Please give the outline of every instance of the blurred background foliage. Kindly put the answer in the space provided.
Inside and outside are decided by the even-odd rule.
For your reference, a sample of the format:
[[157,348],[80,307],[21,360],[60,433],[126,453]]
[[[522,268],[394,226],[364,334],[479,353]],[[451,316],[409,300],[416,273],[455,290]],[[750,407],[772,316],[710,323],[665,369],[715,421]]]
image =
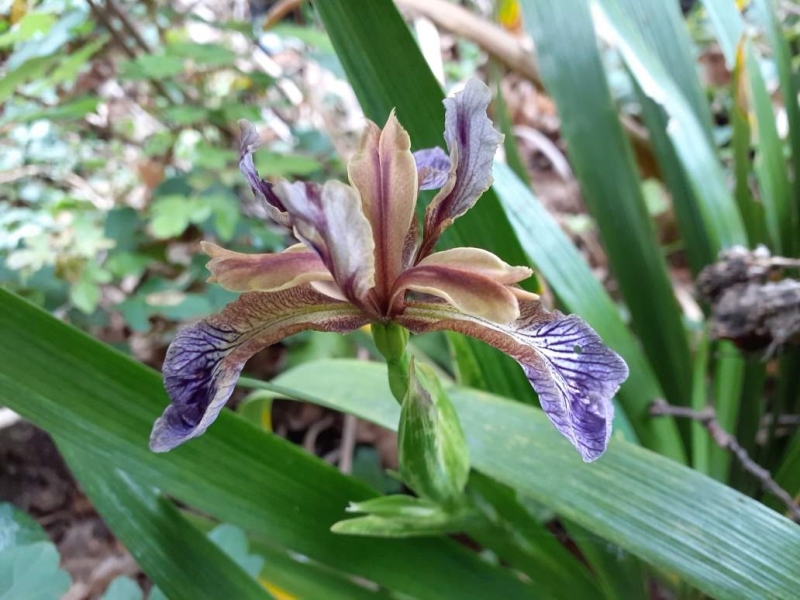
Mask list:
[[[700,425],[649,416],[648,408],[657,395],[688,409],[713,405],[720,424],[789,491],[789,502],[800,490],[800,357],[790,336],[766,354],[747,352],[710,336],[709,302],[696,293],[695,279],[724,246],[762,244],[788,261],[799,256],[800,80],[800,7],[794,1],[673,0],[596,0],[592,20],[585,1],[397,0],[402,22],[390,2],[222,1],[0,0],[0,286],[157,369],[178,325],[222,309],[235,296],[207,282],[201,239],[243,252],[272,252],[290,243],[284,232],[270,224],[238,171],[236,120],[249,119],[262,130],[263,146],[254,157],[262,178],[345,179],[345,160],[356,150],[365,115],[379,121],[393,105],[418,144],[441,143],[436,81],[448,93],[476,73],[497,92],[492,117],[507,136],[496,185],[454,235],[485,232],[475,245],[492,245],[511,263],[515,253],[536,267],[546,302],[583,315],[632,366],[632,379],[620,393],[617,429],[623,438],[658,452],[787,513]],[[546,598],[591,590],[606,597],[700,597],[693,587],[723,598],[754,584],[755,565],[728,565],[720,584],[704,543],[717,542],[723,557],[737,554],[736,535],[669,546],[664,540],[681,516],[681,485],[715,495],[719,489],[632,445],[572,479],[559,479],[560,451],[532,446],[554,463],[549,469],[486,444],[477,455],[469,489],[491,526],[467,531],[483,550],[480,569],[448,545],[403,546],[402,551],[453,562],[486,578],[513,594],[520,581]],[[313,541],[269,537],[291,512],[243,513],[231,479],[216,479],[190,493],[141,456],[124,431],[109,424],[109,439],[134,453],[141,463],[124,466],[147,484],[104,462],[94,473],[63,429],[47,428],[105,517],[155,582],[175,575],[158,564],[173,546],[150,547],[146,536],[187,520],[205,533],[214,523],[154,495],[153,484],[205,510],[203,494],[231,504],[212,516],[246,528],[249,537],[229,524],[197,537],[193,559],[222,561],[212,574],[231,575],[235,563],[256,574],[275,598],[314,597],[336,588],[336,597],[419,595],[431,572],[410,583],[355,559],[371,547],[322,545],[308,566],[292,552],[312,551]],[[357,478],[336,480],[335,495],[354,501],[370,496],[364,483],[383,493],[399,493],[396,450],[391,418],[369,403],[383,394],[371,369],[327,359],[376,356],[368,333],[343,337],[307,332],[263,353],[248,365],[248,374],[267,379],[279,373],[282,389],[245,381],[235,401],[240,417],[285,437]],[[414,340],[414,355],[435,365],[444,379],[530,402],[526,381],[460,338],[433,335]],[[619,496],[649,469],[660,471],[642,494],[656,507],[630,531],[625,517],[637,507],[636,487],[615,512],[590,496],[613,474]],[[302,463],[297,481],[281,485],[308,494],[324,528],[345,517],[305,484],[330,473]],[[241,473],[280,478],[286,474],[255,462],[253,451],[238,456]],[[476,432],[482,397],[462,392],[463,418]],[[117,579],[104,598],[140,598],[141,590]],[[125,498],[136,498],[143,534],[126,527]],[[764,589],[779,597],[791,575],[778,568]],[[50,546],[39,545],[49,577],[62,586]],[[270,449],[291,463],[297,455],[254,436],[253,448]],[[700,515],[718,526],[732,515],[712,506]],[[192,576],[188,575],[166,593],[190,593]],[[315,404],[347,410],[364,420],[341,418]],[[414,47],[379,46],[410,34]],[[781,544],[797,543],[794,530],[781,529]],[[647,522],[665,537],[643,540]],[[283,397],[306,399],[310,404],[275,405]],[[759,512],[751,523],[780,527]],[[83,588],[75,597],[100,597],[98,589]],[[120,380],[141,374],[119,367]],[[590,57],[584,65],[569,62],[577,54]],[[718,493],[720,506],[739,498]],[[496,574],[511,564],[516,578]],[[125,414],[144,428],[142,413]],[[378,583],[365,587],[351,573]],[[33,407],[31,420],[48,420]],[[254,592],[240,581],[242,598]]]

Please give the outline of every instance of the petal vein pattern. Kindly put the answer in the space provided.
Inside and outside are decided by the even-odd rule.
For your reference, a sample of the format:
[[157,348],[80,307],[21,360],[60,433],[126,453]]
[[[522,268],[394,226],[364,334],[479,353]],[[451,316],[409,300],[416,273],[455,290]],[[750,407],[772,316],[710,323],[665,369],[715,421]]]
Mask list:
[[355,306],[334,300],[315,291],[309,286],[301,286],[277,292],[252,292],[244,294],[217,314],[180,331],[169,348],[163,369],[164,383],[171,403],[154,425],[150,440],[151,450],[165,452],[190,439],[201,435],[216,418],[230,396],[246,361],[259,350],[295,333],[305,330],[348,332],[369,323],[369,317]]
[[415,333],[442,330],[451,330],[479,339],[495,347],[518,361],[539,397],[543,409],[556,427],[575,447],[586,462],[599,458],[605,450],[610,438],[613,416],[612,398],[628,375],[627,365],[617,354],[604,345],[597,334],[581,319],[574,315],[565,316],[557,311],[547,312],[538,301],[522,301],[520,305],[520,317],[513,322],[505,325],[461,313],[444,303],[412,303],[397,321]]

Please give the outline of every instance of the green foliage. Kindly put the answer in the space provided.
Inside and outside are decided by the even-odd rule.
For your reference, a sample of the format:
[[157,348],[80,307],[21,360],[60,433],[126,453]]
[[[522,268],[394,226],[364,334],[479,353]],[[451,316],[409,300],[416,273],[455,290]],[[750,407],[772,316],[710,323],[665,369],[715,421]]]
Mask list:
[[[794,557],[800,554],[800,528],[774,511],[781,510],[697,422],[685,427],[648,413],[657,397],[700,410],[711,404],[721,425],[794,497],[800,490],[800,431],[782,437],[777,418],[800,411],[797,351],[767,365],[709,337],[708,309],[674,293],[675,281],[697,273],[729,245],[765,243],[774,254],[798,256],[800,109],[797,102],[797,19],[771,0],[757,0],[742,14],[733,0],[704,0],[685,23],[675,2],[649,0],[520,1],[525,27],[535,40],[540,76],[560,115],[561,133],[590,214],[582,219],[602,240],[615,286],[604,288],[577,246],[531,190],[506,105],[499,97],[494,121],[502,122],[509,165],[495,163],[495,183],[470,214],[458,220],[441,244],[479,246],[538,270],[527,289],[552,293],[562,310],[579,313],[626,360],[632,373],[617,396],[616,436],[603,460],[584,466],[539,410],[529,384],[515,362],[483,345],[453,334],[389,344],[380,328],[343,337],[310,331],[286,342],[285,371],[270,384],[241,380],[256,390],[203,437],[163,457],[146,451],[148,428],[167,401],[157,375],[8,293],[0,294],[0,357],[0,401],[49,431],[102,516],[167,598],[232,595],[243,598],[505,597],[640,597],[650,591],[695,598],[690,586],[711,597],[791,597],[800,586]],[[210,284],[198,242],[210,239],[242,252],[275,252],[290,243],[287,233],[268,224],[238,171],[235,122],[246,117],[265,130],[264,148],[254,156],[262,178],[346,179],[339,143],[350,149],[357,127],[334,133],[329,115],[351,112],[349,95],[299,87],[267,52],[274,43],[302,54],[314,70],[349,81],[366,116],[381,123],[394,107],[417,149],[443,144],[443,95],[402,16],[391,0],[320,2],[274,28],[275,40],[256,39],[250,26],[143,3],[124,7],[138,37],[107,12],[72,0],[48,0],[7,18],[0,27],[3,201],[0,205],[1,286],[92,333],[122,332],[127,352],[130,332],[161,350],[179,324],[217,311],[236,296]],[[311,402],[399,431],[399,474],[384,472],[375,448],[356,446],[350,476],[271,433],[273,400],[280,396]],[[42,595],[58,596],[68,583],[54,548],[25,517],[0,505],[0,598]],[[482,50],[458,38],[445,68],[447,90],[480,68]],[[730,84],[701,84],[694,57],[718,43],[733,77]],[[642,159],[619,115],[641,118],[661,181],[645,178],[636,167]],[[120,578],[106,591],[105,600],[141,599],[134,582]],[[652,218],[674,218],[677,241],[663,245]],[[316,96],[326,118],[307,119],[297,97]],[[389,357],[394,395],[383,368],[362,358]],[[447,535],[467,535],[480,555]],[[417,370],[406,395],[409,357]],[[492,78],[499,83],[502,69],[492,64]]]
[[50,598],[59,597],[66,592],[70,585],[70,576],[59,568],[59,557],[56,548],[48,539],[43,529],[29,516],[7,503],[0,503],[0,599],[11,600],[26,598],[46,600]]

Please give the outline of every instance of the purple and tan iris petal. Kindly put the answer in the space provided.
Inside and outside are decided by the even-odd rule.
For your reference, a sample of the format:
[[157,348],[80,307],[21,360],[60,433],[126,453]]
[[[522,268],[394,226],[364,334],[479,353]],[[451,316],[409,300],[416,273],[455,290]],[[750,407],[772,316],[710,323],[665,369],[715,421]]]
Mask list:
[[240,170],[247,180],[254,195],[263,202],[270,217],[276,222],[284,226],[289,227],[289,217],[280,199],[275,193],[272,184],[262,179],[258,174],[253,161],[253,154],[260,144],[260,137],[255,127],[246,120],[239,120],[240,132],[239,164]]
[[278,254],[246,254],[230,251],[208,242],[201,242],[201,249],[212,258],[206,266],[212,274],[208,282],[216,282],[225,289],[234,292],[259,291],[278,291],[311,282],[332,280],[331,273],[317,255],[300,244],[293,246]]
[[521,266],[511,266],[492,253],[483,249],[467,247],[462,247],[441,251],[427,256],[419,262],[417,266],[435,266],[473,272],[492,279],[503,284],[510,284],[517,283],[530,277],[534,272],[529,268]]
[[446,182],[426,210],[423,236],[422,255],[429,254],[441,234],[454,220],[468,211],[492,183],[492,162],[498,146],[503,141],[503,135],[496,131],[487,115],[487,110],[492,96],[488,86],[475,79],[470,79],[460,93],[444,101],[446,111],[444,136],[450,153],[451,167]]
[[277,292],[253,292],[244,294],[218,314],[180,331],[169,348],[163,369],[164,381],[171,403],[154,425],[150,440],[151,450],[165,452],[192,438],[201,435],[216,418],[230,396],[246,361],[259,350],[297,332],[305,330],[348,332],[365,325],[370,319],[364,312],[347,303],[338,302],[316,292],[309,286],[301,286]]
[[420,264],[405,271],[396,281],[393,296],[393,306],[402,305],[401,300],[407,290],[429,294],[442,298],[464,314],[483,318],[496,323],[509,323],[519,317],[519,300],[509,287],[479,273],[438,265],[424,266]]
[[585,461],[594,461],[605,451],[610,437],[613,418],[612,398],[628,375],[627,365],[618,355],[603,344],[599,337],[585,322],[575,315],[565,316],[557,311],[547,312],[538,301],[520,302],[520,316],[515,322],[503,325],[462,314],[443,303],[411,303],[396,321],[416,334],[438,330],[453,330],[487,342],[518,361],[539,397],[542,408],[555,426],[575,447]]
[[283,181],[276,185],[275,190],[289,213],[296,237],[316,252],[332,275],[342,293],[351,301],[361,306],[369,306],[369,292],[375,284],[375,246],[370,225],[362,211],[359,193],[352,187],[337,181],[328,181],[321,188],[315,184],[299,182],[291,184]]
[[441,188],[447,182],[451,164],[450,158],[441,147],[434,147],[417,151],[413,153],[417,168],[418,174],[418,184],[420,190],[428,190]]
[[407,236],[413,220],[417,193],[417,167],[410,149],[410,139],[392,112],[382,131],[373,123],[368,121],[362,140],[360,149],[348,165],[348,175],[351,183],[360,193],[364,213],[372,227],[375,244],[375,273],[376,289],[380,303],[385,304],[388,300],[392,284],[403,268],[403,259]]

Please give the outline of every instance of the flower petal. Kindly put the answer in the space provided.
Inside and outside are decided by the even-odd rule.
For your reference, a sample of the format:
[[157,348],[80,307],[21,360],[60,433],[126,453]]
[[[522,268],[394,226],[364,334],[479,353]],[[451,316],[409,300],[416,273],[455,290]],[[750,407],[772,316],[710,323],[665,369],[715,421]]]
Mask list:
[[163,369],[165,387],[172,402],[154,425],[150,440],[150,448],[156,452],[165,452],[192,438],[201,435],[215,419],[230,396],[246,361],[259,350],[299,331],[308,330],[347,332],[369,323],[369,317],[352,305],[336,301],[317,293],[307,285],[277,292],[256,292],[244,294],[218,314],[180,331],[169,347]]
[[444,137],[450,152],[451,166],[447,181],[426,210],[421,257],[429,254],[443,231],[457,218],[467,212],[492,183],[492,162],[498,146],[503,141],[503,135],[496,131],[487,115],[487,110],[492,97],[491,92],[487,86],[477,79],[470,79],[462,91],[453,97],[444,100],[446,112]]
[[440,266],[477,273],[503,284],[510,284],[519,282],[531,276],[533,272],[530,268],[521,266],[515,267],[508,264],[492,253],[479,248],[461,247],[434,253],[422,259],[417,265],[422,266]]
[[368,293],[375,283],[374,243],[370,225],[362,211],[361,200],[356,189],[337,181],[328,181],[321,188],[315,184],[298,182],[292,184],[282,181],[277,184],[275,189],[290,215],[295,235],[309,247],[315,251],[330,271],[339,287],[348,299],[363,306],[368,304]]
[[360,192],[364,213],[371,224],[375,243],[376,285],[380,298],[387,299],[392,284],[403,268],[403,253],[408,233],[413,221],[417,194],[417,169],[414,157],[410,151],[410,138],[392,113],[382,131],[374,123],[368,122],[362,140],[360,149],[347,166],[351,184]]
[[417,168],[418,174],[418,184],[420,190],[428,190],[441,188],[447,181],[451,165],[450,157],[439,147],[424,149],[413,153]]
[[542,407],[555,427],[571,442],[587,462],[595,460],[605,451],[610,437],[613,417],[612,398],[628,375],[628,369],[621,357],[604,345],[598,335],[578,316],[546,311],[538,301],[520,302],[521,316],[511,324],[501,325],[460,313],[443,303],[416,303],[408,306],[397,322],[416,333],[438,330],[453,330],[487,342],[517,360],[537,393]]
[[410,290],[437,296],[443,299],[463,313],[483,318],[496,323],[509,323],[519,317],[519,303],[517,297],[509,287],[479,273],[437,265],[426,266],[420,265],[407,270],[397,279],[392,299],[392,305],[401,300],[406,290]]
[[230,251],[208,242],[201,242],[201,249],[212,258],[207,265],[213,276],[208,280],[217,283],[227,290],[235,292],[256,291],[278,291],[311,282],[332,280],[332,275],[317,254],[300,245],[294,246],[281,253],[274,254],[246,254]]
[[260,144],[260,137],[255,127],[249,122],[245,120],[239,120],[240,131],[239,166],[242,173],[247,180],[255,196],[264,203],[270,217],[278,223],[284,226],[289,226],[289,217],[281,201],[275,193],[272,184],[264,180],[259,176],[255,167],[252,155]]

